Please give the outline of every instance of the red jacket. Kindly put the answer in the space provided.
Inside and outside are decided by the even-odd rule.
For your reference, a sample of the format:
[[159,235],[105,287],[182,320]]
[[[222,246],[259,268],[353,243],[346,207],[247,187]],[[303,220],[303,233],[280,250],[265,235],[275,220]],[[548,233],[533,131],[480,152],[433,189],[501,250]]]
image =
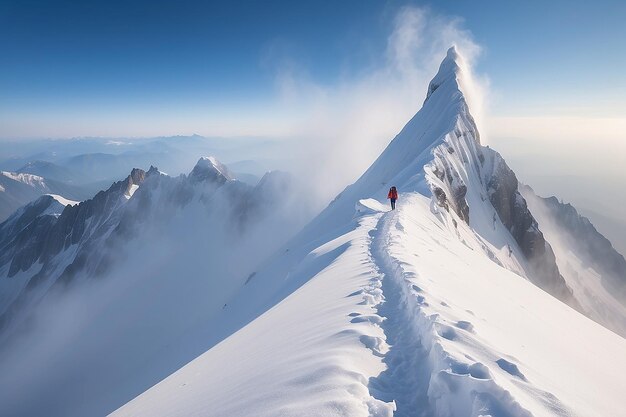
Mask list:
[[396,189],[390,189],[389,193],[387,198],[390,199],[398,199],[398,194]]

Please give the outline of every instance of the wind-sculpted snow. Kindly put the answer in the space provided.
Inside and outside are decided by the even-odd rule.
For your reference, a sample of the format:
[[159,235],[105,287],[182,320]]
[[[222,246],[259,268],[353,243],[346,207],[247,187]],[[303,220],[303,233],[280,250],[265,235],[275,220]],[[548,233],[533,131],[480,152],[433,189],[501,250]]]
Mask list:
[[[394,309],[399,305],[408,310],[403,315],[411,326],[422,350],[409,348],[401,357],[427,357],[417,363],[429,368],[428,385],[420,387],[427,392],[428,402],[399,415],[471,416],[477,415],[529,416],[619,415],[624,411],[617,397],[626,380],[623,374],[626,364],[618,352],[626,346],[625,340],[607,331],[551,297],[520,277],[498,267],[472,248],[475,238],[471,229],[463,225],[456,228],[463,240],[454,237],[452,224],[441,227],[442,213],[430,214],[428,201],[422,197],[406,195],[404,202],[393,216],[388,214],[383,226],[388,230],[382,234],[387,241],[380,245],[380,258],[385,259],[388,274],[401,294],[400,302],[393,302]],[[590,350],[601,363],[584,360]],[[600,394],[588,388],[600,385],[608,390]],[[395,364],[400,369],[411,362]],[[419,376],[422,369],[416,368],[414,376]]]

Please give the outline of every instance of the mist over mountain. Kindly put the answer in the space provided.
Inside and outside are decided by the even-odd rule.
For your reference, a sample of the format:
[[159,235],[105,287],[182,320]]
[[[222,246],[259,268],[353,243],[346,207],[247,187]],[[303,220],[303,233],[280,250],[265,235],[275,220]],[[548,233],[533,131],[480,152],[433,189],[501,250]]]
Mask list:
[[0,171],[0,221],[4,220],[16,210],[22,206],[32,201],[45,194],[56,195],[69,200],[75,200],[79,201],[93,195],[96,191],[96,187],[90,186],[81,186],[52,179],[45,178],[41,176],[23,172],[18,172]]
[[82,138],[59,140],[28,140],[2,143],[0,157],[0,169],[4,169],[5,174],[0,180],[0,221],[4,220],[19,207],[32,201],[44,194],[55,194],[72,201],[82,201],[109,187],[111,183],[123,178],[135,167],[155,165],[172,176],[186,173],[200,155],[212,154],[219,155],[220,159],[231,162],[239,179],[254,186],[267,171],[285,168],[285,155],[277,155],[278,142],[267,139],[235,138],[231,139],[184,136],[130,139]]
[[521,186],[520,191],[537,217],[541,228],[549,241],[551,241],[556,253],[556,260],[560,270],[581,301],[586,304],[583,309],[590,317],[606,326],[622,336],[626,337],[626,278],[626,260],[613,246],[610,241],[601,234],[587,218],[581,215],[572,205],[560,202],[556,197],[544,198],[538,197],[529,186]]
[[[609,140],[592,136],[576,140],[576,146],[563,139],[541,137],[532,139],[496,138],[491,137],[491,142],[504,155],[523,182],[530,184],[541,195],[555,195],[562,199],[575,205],[577,209],[586,215],[603,234],[609,238],[614,245],[622,253],[626,253],[626,219],[621,208],[626,205],[626,194],[613,191],[626,188],[626,178],[623,174],[622,161],[626,153],[626,148],[620,140]],[[564,125],[569,121],[563,120]]]
[[[68,183],[83,184],[98,181],[112,181],[121,178],[134,167],[156,165],[173,176],[184,173],[194,164],[199,155],[212,154],[229,163],[253,159],[259,164],[274,155],[279,144],[270,139],[248,138],[206,138],[198,135],[186,136],[143,138],[83,138],[48,140],[24,140],[2,143],[4,152],[0,154],[0,168],[12,171],[29,173]],[[272,167],[265,164],[261,171],[257,170],[254,174],[262,174]]]
[[[148,170],[133,169],[130,175],[89,200],[65,206],[47,195],[25,206],[0,225],[2,252],[0,270],[2,274],[0,315],[2,326],[0,338],[4,355],[2,384],[12,395],[3,399],[3,412],[24,416],[45,411],[56,415],[100,414],[178,368],[206,348],[205,329],[193,324],[220,312],[232,294],[254,271],[255,266],[287,239],[309,216],[306,201],[290,198],[294,185],[289,175],[277,172],[267,173],[254,187],[235,180],[229,170],[214,158],[201,158],[189,174],[171,178],[153,167]],[[83,390],[82,406],[72,400],[77,389]],[[27,363],[43,365],[47,376],[42,378],[42,368],[25,368]],[[31,385],[18,396],[9,387],[26,387],[21,384]],[[38,402],[25,406],[30,395],[37,395]],[[113,382],[120,390],[109,390]],[[135,377],[126,378],[133,368]],[[173,352],[167,346],[176,346]]]

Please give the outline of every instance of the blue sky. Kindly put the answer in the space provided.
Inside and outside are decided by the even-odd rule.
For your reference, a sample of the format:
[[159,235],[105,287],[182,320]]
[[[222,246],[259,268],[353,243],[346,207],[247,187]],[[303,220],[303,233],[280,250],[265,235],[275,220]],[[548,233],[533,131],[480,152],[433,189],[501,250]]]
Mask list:
[[[0,138],[98,135],[131,136],[156,134],[162,121],[162,134],[221,134],[230,130],[201,123],[208,114],[219,114],[223,124],[236,123],[241,118],[272,120],[291,117],[275,113],[286,108],[271,105],[275,101],[277,76],[285,67],[293,68],[311,83],[332,89],[375,68],[383,58],[397,13],[408,5],[429,9],[429,15],[448,19],[467,32],[482,49],[475,71],[488,75],[493,104],[490,111],[495,117],[623,117],[626,109],[626,82],[623,69],[626,63],[626,2],[542,1],[509,2],[493,1],[388,2],[369,0],[313,2],[229,2],[140,0],[120,1],[74,1],[0,0]],[[252,123],[263,136],[265,125]]]

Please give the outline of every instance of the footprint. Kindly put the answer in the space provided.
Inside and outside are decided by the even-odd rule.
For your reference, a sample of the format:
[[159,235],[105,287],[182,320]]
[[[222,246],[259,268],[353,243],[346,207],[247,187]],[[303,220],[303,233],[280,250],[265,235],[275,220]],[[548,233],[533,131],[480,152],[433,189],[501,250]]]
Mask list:
[[458,328],[465,330],[469,332],[474,333],[474,327],[472,323],[467,321],[458,321],[455,326]]
[[381,338],[365,335],[361,335],[359,339],[362,344],[369,349],[374,353],[374,355],[382,357],[384,355],[382,351],[383,349],[383,342]]
[[496,362],[499,366],[502,369],[506,372],[513,376],[517,377],[523,380],[523,381],[527,381],[527,379],[519,369],[517,365],[502,358],[501,358],[496,361]]
[[383,319],[383,318],[377,315],[369,315],[367,316],[362,316],[354,317],[351,321],[351,323],[359,323],[368,322],[374,324],[378,324],[382,323]]
[[372,295],[368,294],[367,294],[363,297],[363,301],[359,302],[358,305],[372,305],[376,304],[376,301]]
[[477,362],[469,366],[469,374],[473,377],[479,379],[491,379],[491,375],[489,370],[484,364]]
[[438,324],[437,329],[437,333],[442,337],[448,340],[452,341],[456,340],[458,335],[456,331],[451,327],[446,325],[440,324]]
[[452,360],[450,364],[450,369],[453,373],[461,375],[465,375],[469,374],[469,365],[465,363],[454,360]]
[[491,375],[489,370],[484,364],[477,362],[471,365],[456,360],[452,360],[450,364],[450,370],[454,373],[460,375],[469,375],[477,379],[491,379]]

